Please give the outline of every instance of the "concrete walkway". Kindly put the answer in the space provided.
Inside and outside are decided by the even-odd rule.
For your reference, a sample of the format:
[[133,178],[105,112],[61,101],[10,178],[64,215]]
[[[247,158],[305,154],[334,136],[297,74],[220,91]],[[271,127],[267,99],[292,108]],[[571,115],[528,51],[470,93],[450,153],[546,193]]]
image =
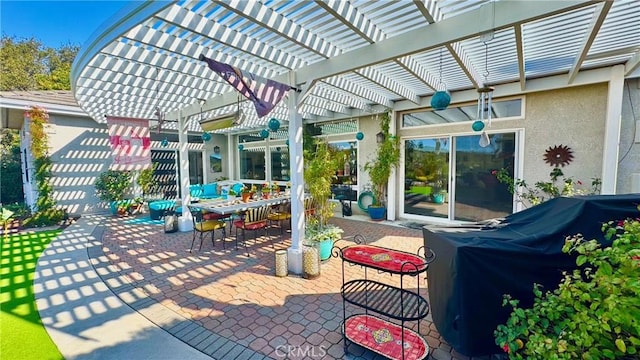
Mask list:
[[[100,216],[83,216],[79,221],[69,227],[50,244],[39,259],[35,273],[34,284],[37,307],[46,329],[66,360],[81,359],[210,359],[212,358],[183,342],[158,326],[175,327],[185,323],[185,319],[170,311],[120,279],[102,254],[100,242],[96,240],[95,230],[102,220]],[[162,324],[154,323],[133,308],[147,313]],[[91,263],[89,252],[98,255]]]

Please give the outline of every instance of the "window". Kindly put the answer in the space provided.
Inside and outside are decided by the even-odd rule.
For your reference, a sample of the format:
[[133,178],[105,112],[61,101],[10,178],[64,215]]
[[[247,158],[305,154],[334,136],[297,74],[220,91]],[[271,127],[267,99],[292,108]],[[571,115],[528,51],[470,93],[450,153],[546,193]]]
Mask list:
[[[474,121],[477,117],[477,104],[470,104],[462,106],[452,106],[442,111],[429,110],[409,113],[402,116],[402,128],[411,127],[452,123],[470,121]],[[522,108],[522,99],[511,99],[507,100],[498,100],[492,102],[492,118],[496,119],[501,118],[521,117],[523,115]]]
[[271,181],[289,181],[290,177],[289,168],[290,170],[289,150],[287,146],[280,146],[272,147],[270,152],[271,156]]
[[242,151],[239,152],[240,166],[240,178],[248,180],[266,180],[266,175],[265,171],[266,167],[265,160],[266,147],[255,147],[249,148],[245,147]]

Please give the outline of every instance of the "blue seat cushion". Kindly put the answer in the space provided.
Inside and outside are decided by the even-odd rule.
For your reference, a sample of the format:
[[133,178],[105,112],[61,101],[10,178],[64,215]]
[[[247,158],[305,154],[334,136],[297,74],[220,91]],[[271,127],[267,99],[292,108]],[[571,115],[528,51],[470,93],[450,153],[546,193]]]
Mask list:
[[203,192],[202,185],[198,184],[194,185],[190,185],[190,196],[193,198],[200,198],[203,194]]
[[175,201],[173,200],[158,200],[149,203],[149,209],[152,210],[162,210],[173,209],[175,206]]
[[209,184],[204,184],[202,187],[202,197],[216,197],[219,195],[218,192],[218,188],[217,183],[211,183]]
[[181,208],[180,208],[176,209],[176,204],[175,200],[158,200],[149,203],[149,207],[150,217],[151,220],[159,220],[164,214],[166,210],[175,210],[178,215],[178,209],[181,213]]

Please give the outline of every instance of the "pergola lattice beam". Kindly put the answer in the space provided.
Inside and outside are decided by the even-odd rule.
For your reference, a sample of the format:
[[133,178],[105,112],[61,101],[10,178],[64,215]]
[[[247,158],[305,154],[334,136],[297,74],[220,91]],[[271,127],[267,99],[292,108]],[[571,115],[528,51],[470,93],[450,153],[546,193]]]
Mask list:
[[525,59],[524,56],[524,47],[522,29],[522,24],[518,24],[514,26],[514,32],[516,49],[518,65],[518,70],[520,86],[521,90],[525,91],[526,85]]
[[[326,3],[322,1],[316,1],[317,4],[362,38],[371,44],[378,42],[386,37],[383,32],[347,1],[335,0],[331,0]],[[356,73],[366,78],[377,85],[397,94],[402,97],[406,97],[411,101],[415,102],[419,100],[418,96],[406,87],[390,78],[390,77],[377,69],[370,67],[356,71]]]
[[342,51],[319,36],[310,32],[299,25],[294,23],[278,13],[256,1],[234,0],[229,1],[219,1],[218,4],[237,14],[247,18],[259,25],[293,42],[298,44],[308,50],[324,57],[329,58],[338,55]]
[[574,63],[569,72],[569,78],[568,83],[571,84],[575,79],[591,47],[601,27],[605,20],[607,15],[613,4],[613,1],[605,1],[605,2],[598,4],[595,9],[591,22],[587,30],[582,44],[580,48],[579,56],[575,59]]
[[[293,69],[302,66],[305,62],[257,39],[248,36],[240,32],[213,21],[199,14],[191,12],[179,6],[175,5],[159,15],[158,18],[168,23],[183,29],[224,44],[226,46],[231,47],[284,68]],[[194,57],[197,58],[199,54]]]
[[625,64],[625,75],[628,75],[634,72],[634,71],[640,67],[640,51],[637,51],[632,58],[629,59]]
[[585,1],[539,2],[502,1],[494,4],[491,8],[486,6],[448,18],[424,28],[413,30],[385,40],[310,65],[295,71],[297,83],[302,84],[313,79],[329,77],[388,61],[401,57],[425,51],[454,42],[474,37],[481,33],[493,30],[498,30],[526,22],[588,6],[594,3]]

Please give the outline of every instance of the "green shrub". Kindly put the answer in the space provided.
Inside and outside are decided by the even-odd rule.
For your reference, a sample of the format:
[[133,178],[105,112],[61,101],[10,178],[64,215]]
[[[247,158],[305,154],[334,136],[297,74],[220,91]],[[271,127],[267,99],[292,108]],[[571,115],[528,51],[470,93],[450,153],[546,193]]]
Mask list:
[[95,183],[96,192],[101,201],[110,202],[121,200],[124,198],[126,190],[131,186],[132,173],[128,171],[121,171],[109,170],[100,174]]
[[27,227],[39,227],[48,226],[59,225],[65,217],[65,212],[60,209],[55,209],[51,208],[43,211],[39,211],[35,213],[31,216],[27,218],[23,221],[22,226]]
[[514,179],[508,169],[503,168],[493,172],[499,182],[507,185],[509,192],[516,196],[516,200],[526,206],[530,205],[533,206],[554,198],[563,196],[568,197],[579,195],[588,195],[600,193],[601,182],[601,178],[592,178],[591,188],[587,189],[579,188],[583,185],[581,181],[575,180],[571,177],[566,177],[561,169],[556,167],[549,174],[550,181],[538,181],[533,186],[528,184],[525,180],[519,179]]
[[513,307],[513,311],[505,324],[499,325],[495,333],[496,343],[514,359],[638,359],[640,346],[640,219],[607,223],[602,227],[607,239],[614,239],[611,246],[603,248],[596,240],[587,241],[580,235],[568,237],[563,248],[564,252],[577,255],[576,264],[580,268],[570,273],[566,273],[558,288],[551,292],[543,293],[538,286],[534,286],[534,303],[531,309],[518,308],[518,301],[506,295],[503,304]]

